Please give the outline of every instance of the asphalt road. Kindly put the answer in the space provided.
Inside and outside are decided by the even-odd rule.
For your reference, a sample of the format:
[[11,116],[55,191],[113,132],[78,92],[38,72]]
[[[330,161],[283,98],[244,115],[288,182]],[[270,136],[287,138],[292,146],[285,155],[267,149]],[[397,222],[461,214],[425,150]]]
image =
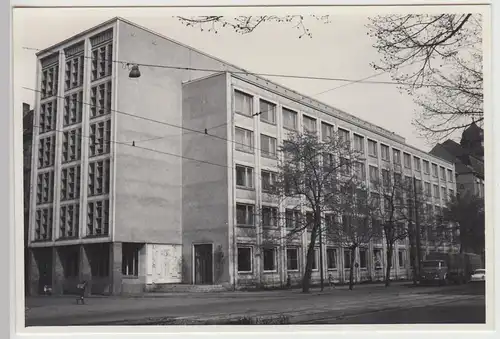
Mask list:
[[[187,324],[227,324],[227,319],[233,317],[274,317],[285,315],[293,324],[387,324],[410,323],[485,323],[485,306],[484,285],[445,286],[441,287],[416,287],[405,285],[395,285],[388,288],[381,286],[371,286],[356,288],[352,291],[342,288],[304,294],[297,291],[251,292],[235,292],[206,294],[170,295],[137,298],[103,297],[89,298],[86,305],[75,306],[74,297],[62,297],[34,298],[27,300],[26,326],[112,325],[154,325]],[[188,322],[176,322],[175,319],[188,319]]]

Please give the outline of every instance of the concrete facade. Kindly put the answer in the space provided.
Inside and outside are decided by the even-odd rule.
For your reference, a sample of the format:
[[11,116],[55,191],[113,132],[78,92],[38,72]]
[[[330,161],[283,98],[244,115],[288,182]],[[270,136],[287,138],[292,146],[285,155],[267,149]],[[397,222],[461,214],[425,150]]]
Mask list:
[[[38,53],[35,125],[47,116],[48,102],[57,107],[52,125],[34,133],[32,175],[33,187],[30,206],[29,248],[30,288],[33,293],[40,293],[45,285],[52,286],[53,293],[72,293],[79,281],[89,281],[89,293],[114,294],[139,292],[167,284],[209,284],[237,288],[248,286],[283,286],[290,274],[293,283],[299,283],[303,273],[308,234],[301,235],[290,244],[280,243],[274,271],[264,271],[261,249],[268,233],[279,237],[285,230],[259,228],[258,224],[242,226],[236,225],[236,204],[254,205],[255,210],[272,204],[261,189],[261,170],[276,171],[276,160],[261,154],[261,134],[274,138],[279,145],[286,137],[282,116],[283,107],[297,112],[297,127],[301,129],[304,114],[315,119],[319,132],[323,121],[363,137],[366,151],[368,138],[377,142],[378,157],[367,157],[366,174],[370,163],[381,169],[380,144],[389,145],[392,164],[392,148],[411,154],[411,167],[402,171],[446,190],[456,190],[455,182],[414,170],[413,156],[455,173],[453,164],[405,144],[404,138],[312,99],[305,99],[298,93],[251,74],[234,74],[243,70],[121,19],[113,19]],[[235,90],[250,96],[256,114],[261,98],[276,105],[275,123],[264,123],[259,116],[248,117],[235,112]],[[348,275],[343,263],[343,249],[333,244],[324,244],[325,278],[331,273],[337,281],[344,281]],[[367,266],[356,270],[357,280],[380,280],[383,270],[374,266],[374,250],[382,250],[381,262],[385,260],[385,244],[381,241],[369,244]],[[236,127],[251,130],[255,152],[239,151],[234,143]],[[237,188],[234,168],[237,164],[252,168],[254,187],[250,189]],[[238,271],[238,248],[249,248],[252,260],[250,271]],[[396,253],[393,278],[409,277],[408,254],[403,255],[400,265]],[[287,269],[286,248],[296,248],[298,267],[291,271]],[[129,79],[129,65],[140,64],[141,78]],[[328,268],[326,257],[329,249],[336,249],[335,268]],[[79,148],[82,152],[68,161],[66,153]],[[73,72],[80,64],[72,62],[78,57],[84,68],[73,77]],[[81,117],[67,123],[78,109],[79,102]],[[445,201],[442,196],[431,204],[442,206]],[[320,279],[318,269],[313,272],[313,281]],[[82,138],[70,139],[73,129]],[[407,251],[408,243],[400,243],[401,250]],[[182,68],[207,69],[211,71],[197,71]],[[168,67],[150,67],[141,65],[164,65]],[[59,85],[53,92],[55,78]]]

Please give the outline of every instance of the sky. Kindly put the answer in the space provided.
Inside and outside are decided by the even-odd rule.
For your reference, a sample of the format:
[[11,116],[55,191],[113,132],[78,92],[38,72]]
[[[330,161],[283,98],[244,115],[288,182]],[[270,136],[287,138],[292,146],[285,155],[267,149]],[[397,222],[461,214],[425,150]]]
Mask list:
[[[307,17],[305,23],[313,38],[305,37],[299,38],[300,32],[291,25],[275,23],[265,23],[249,34],[239,34],[228,28],[220,30],[217,34],[185,26],[174,15],[189,15],[172,9],[148,8],[120,9],[96,9],[68,8],[64,9],[18,8],[13,13],[14,86],[15,104],[19,109],[23,102],[34,105],[34,93],[21,87],[36,88],[36,51],[25,48],[43,49],[114,17],[119,16],[178,41],[252,72],[340,78],[358,80],[378,73],[369,64],[379,60],[379,55],[372,45],[374,41],[367,34],[368,17],[364,14],[341,14],[331,15],[329,24]],[[346,82],[326,80],[311,80],[271,77],[274,81],[400,135],[405,138],[407,143],[428,152],[433,146],[420,136],[411,123],[417,108],[410,96],[399,91],[395,85],[356,83],[336,89]],[[384,74],[369,80],[391,81],[389,74]]]

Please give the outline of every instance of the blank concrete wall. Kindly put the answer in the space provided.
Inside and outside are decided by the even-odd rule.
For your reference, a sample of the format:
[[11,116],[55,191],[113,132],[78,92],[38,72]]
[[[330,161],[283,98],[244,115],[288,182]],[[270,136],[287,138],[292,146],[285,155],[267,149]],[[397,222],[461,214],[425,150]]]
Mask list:
[[[208,243],[213,244],[213,250],[219,253],[214,256],[214,283],[229,283],[228,254],[228,207],[229,203],[228,192],[228,145],[226,141],[203,134],[186,131],[183,137],[183,153],[186,158],[183,161],[183,244],[184,274],[185,282],[193,282],[193,244]],[[191,129],[200,131],[226,122],[228,111],[227,75],[225,73],[189,83],[184,86],[183,95],[183,125]],[[227,125],[218,128],[209,130],[209,133],[223,139],[227,139]],[[210,164],[194,161],[187,158],[195,159],[212,163]]]

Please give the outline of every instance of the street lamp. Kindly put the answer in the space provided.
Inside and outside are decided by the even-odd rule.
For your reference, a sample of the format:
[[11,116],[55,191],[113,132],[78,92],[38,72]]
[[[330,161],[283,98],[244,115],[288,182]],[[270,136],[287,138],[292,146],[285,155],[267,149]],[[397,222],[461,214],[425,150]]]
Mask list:
[[136,65],[132,65],[129,75],[129,78],[139,78],[141,75],[139,68],[139,66],[135,64]]

